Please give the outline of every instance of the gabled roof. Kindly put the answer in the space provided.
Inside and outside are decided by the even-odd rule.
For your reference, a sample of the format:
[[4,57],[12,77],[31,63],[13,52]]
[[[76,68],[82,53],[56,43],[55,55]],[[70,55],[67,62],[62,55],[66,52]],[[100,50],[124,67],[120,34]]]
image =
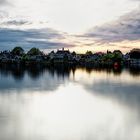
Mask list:
[[132,52],[139,52],[140,54],[140,49],[136,48],[135,48],[130,51]]
[[68,50],[61,49],[63,50],[57,50],[56,54],[70,54],[70,51]]

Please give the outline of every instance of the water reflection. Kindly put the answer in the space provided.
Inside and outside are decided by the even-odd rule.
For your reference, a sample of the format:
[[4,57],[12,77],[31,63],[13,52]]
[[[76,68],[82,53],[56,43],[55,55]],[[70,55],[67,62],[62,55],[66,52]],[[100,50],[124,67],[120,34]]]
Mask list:
[[22,88],[24,90],[28,89],[29,90],[33,90],[34,88],[37,90],[56,90],[59,85],[69,80],[70,74],[75,72],[75,68],[63,67],[51,67],[47,68],[40,66],[35,65],[31,67],[25,67],[14,65],[6,66],[8,65],[0,67],[0,74],[1,78],[0,83],[0,89],[6,90],[11,89],[9,90],[16,89],[20,89],[21,92]]
[[69,67],[59,66],[46,68],[41,66],[25,67],[10,65],[12,66],[0,66],[0,139],[3,140],[76,140],[94,140],[92,139],[101,140],[139,140],[140,122],[140,74],[138,71],[131,69],[121,69],[117,70],[109,69],[91,68]]
[[[89,74],[94,71],[110,73],[113,73],[115,75],[121,75],[124,69],[121,68],[116,69],[106,68],[98,68],[88,67],[90,66],[83,68],[84,67],[72,66],[66,66],[62,65],[60,66],[44,67],[40,65],[35,65],[27,67],[19,65],[2,65],[4,66],[0,66],[0,71],[1,75],[7,76],[10,75],[17,80],[22,80],[25,74],[28,73],[29,77],[33,79],[37,79],[46,71],[48,71],[53,77],[55,74],[59,77],[69,77],[71,72],[75,73],[76,69],[80,69],[87,70],[85,71]],[[128,71],[130,75],[135,76],[139,76],[140,74],[140,69],[136,68],[131,68],[127,69],[124,70],[127,70]]]

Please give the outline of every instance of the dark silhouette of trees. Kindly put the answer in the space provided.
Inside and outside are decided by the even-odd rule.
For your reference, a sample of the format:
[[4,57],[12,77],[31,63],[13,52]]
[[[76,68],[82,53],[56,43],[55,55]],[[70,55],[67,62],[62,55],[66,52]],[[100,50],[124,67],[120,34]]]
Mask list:
[[37,48],[31,48],[28,52],[27,54],[30,55],[42,55],[43,53]]
[[22,47],[18,46],[16,47],[10,52],[14,55],[23,55],[24,53],[24,51]]

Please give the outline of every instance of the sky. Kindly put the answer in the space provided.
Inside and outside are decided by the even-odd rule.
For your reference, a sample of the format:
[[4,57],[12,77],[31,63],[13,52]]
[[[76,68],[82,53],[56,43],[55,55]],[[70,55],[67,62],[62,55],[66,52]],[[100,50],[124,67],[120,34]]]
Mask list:
[[140,0],[23,0],[0,0],[0,50],[7,50],[11,49],[16,46],[22,46],[25,50],[29,50],[32,47],[37,47],[44,51],[48,52],[52,50],[56,50],[64,47],[77,52],[82,53],[90,50],[94,52],[119,49],[125,52],[129,51],[134,48],[140,48]]

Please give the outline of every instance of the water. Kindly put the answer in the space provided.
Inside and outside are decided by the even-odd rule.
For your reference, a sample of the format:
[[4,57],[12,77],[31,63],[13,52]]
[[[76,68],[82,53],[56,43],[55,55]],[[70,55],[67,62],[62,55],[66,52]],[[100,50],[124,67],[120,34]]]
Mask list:
[[69,68],[64,67],[46,69],[38,67],[33,67],[26,69],[25,68],[10,66],[12,67],[0,67],[0,140],[139,140],[140,138],[140,72],[131,70],[103,70],[99,69]]

